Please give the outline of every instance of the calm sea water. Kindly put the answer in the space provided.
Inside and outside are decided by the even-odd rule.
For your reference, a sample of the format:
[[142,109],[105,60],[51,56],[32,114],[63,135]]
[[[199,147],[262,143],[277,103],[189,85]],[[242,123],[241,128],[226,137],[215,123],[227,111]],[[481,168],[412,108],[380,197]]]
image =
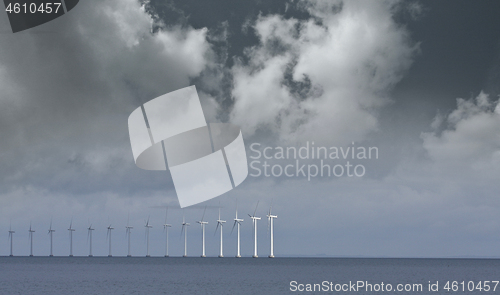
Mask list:
[[[500,281],[500,259],[381,259],[359,258],[257,258],[173,258],[153,257],[149,258],[99,257],[0,257],[0,294],[162,294],[289,294],[356,293],[352,288],[345,292],[335,292],[335,285],[345,288],[360,281],[371,284],[375,289],[383,283],[386,289],[389,283],[393,288],[392,292],[383,291],[367,291],[363,288],[358,289],[358,293],[387,294],[403,293],[432,294],[500,294],[500,284],[493,292],[494,283],[488,283],[491,290],[487,292],[476,289],[479,282],[484,286],[484,281]],[[333,291],[300,292],[290,285],[290,281],[296,281],[295,286],[307,288],[307,284],[322,284],[323,281],[332,282]],[[396,292],[397,284],[422,284],[422,291]],[[444,288],[447,281],[457,282],[457,292],[452,289],[447,292]],[[429,280],[432,284],[439,283],[437,292],[428,291]],[[473,292],[469,282],[474,282]]]

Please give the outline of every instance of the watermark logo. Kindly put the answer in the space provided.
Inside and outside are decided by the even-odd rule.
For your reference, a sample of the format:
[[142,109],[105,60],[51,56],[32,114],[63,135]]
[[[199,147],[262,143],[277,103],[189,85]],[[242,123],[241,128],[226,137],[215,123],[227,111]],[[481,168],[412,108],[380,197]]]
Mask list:
[[73,9],[78,4],[79,0],[50,0],[46,1],[36,0],[4,0],[5,10],[8,16],[12,31],[14,33],[26,30],[51,21],[63,15]]
[[303,145],[298,147],[294,146],[285,147],[281,146],[264,146],[259,143],[252,143],[250,146],[250,177],[288,177],[305,178],[309,181],[314,178],[319,177],[363,177],[366,172],[365,161],[376,160],[379,158],[379,152],[377,147],[369,146],[371,147],[357,146],[354,142],[349,146],[344,147],[330,146],[318,146],[313,142],[308,141]]
[[132,150],[135,162],[138,167],[147,170],[166,170],[170,170],[181,208],[197,204],[213,198],[231,190],[243,182],[248,174],[248,167],[245,147],[241,131],[238,127],[231,124],[219,123],[213,123],[207,124],[195,86],[191,86],[161,96],[151,100],[132,112],[128,120],[129,133]]

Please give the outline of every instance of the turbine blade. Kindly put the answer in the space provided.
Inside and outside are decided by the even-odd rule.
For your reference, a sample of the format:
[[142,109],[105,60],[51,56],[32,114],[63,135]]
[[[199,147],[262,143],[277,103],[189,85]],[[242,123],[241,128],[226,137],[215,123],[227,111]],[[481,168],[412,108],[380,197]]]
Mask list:
[[237,221],[235,221],[232,228],[230,235],[231,235],[236,225]]
[[204,220],[204,218],[207,206],[205,206],[201,221],[203,222]]
[[[267,228],[267,233],[269,233],[270,223],[270,219],[272,218],[268,217]],[[270,217],[270,214],[269,215]]]
[[258,200],[253,216],[255,217],[256,212],[259,202]]
[[217,232],[219,226],[219,222],[217,222],[217,224],[214,234],[214,237]]

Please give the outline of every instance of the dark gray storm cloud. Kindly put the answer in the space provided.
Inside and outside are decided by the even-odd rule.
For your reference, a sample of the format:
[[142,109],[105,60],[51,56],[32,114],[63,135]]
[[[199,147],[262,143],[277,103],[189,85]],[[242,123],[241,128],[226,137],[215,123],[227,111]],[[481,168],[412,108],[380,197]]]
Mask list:
[[[11,221],[16,228],[27,227],[30,218],[39,230],[47,227],[51,217],[61,233],[73,218],[78,229],[76,255],[85,255],[85,229],[89,222],[101,227],[100,235],[96,229],[96,243],[105,244],[104,227],[111,223],[124,228],[128,212],[140,238],[143,220],[151,214],[153,255],[162,255],[164,211],[155,207],[167,204],[178,205],[169,173],[141,170],[134,165],[127,130],[127,117],[138,106],[159,95],[193,84],[197,85],[208,122],[219,120],[236,122],[244,132],[247,146],[256,141],[264,146],[301,146],[314,139],[317,145],[348,146],[352,144],[379,147],[381,157],[367,164],[367,177],[316,178],[309,181],[303,177],[249,177],[239,188],[208,203],[212,207],[222,203],[224,219],[233,216],[237,197],[243,215],[251,212],[259,199],[258,212],[263,218],[272,201],[276,215],[276,252],[285,255],[304,254],[398,256],[495,255],[499,239],[492,234],[500,229],[497,175],[500,148],[497,81],[498,73],[498,7],[491,2],[379,1],[227,1],[110,1],[83,1],[69,14],[27,32],[9,35],[6,14],[0,14],[0,191],[2,229]],[[170,217],[179,235],[183,213],[190,223],[201,217],[201,210],[172,210]],[[261,252],[266,250],[265,219],[260,225]],[[250,242],[250,222],[245,221],[244,243]],[[58,251],[65,251],[65,236],[58,236]],[[172,255],[180,254],[181,245],[175,242]],[[96,246],[96,255],[106,254],[106,248]],[[216,210],[208,210],[208,219],[216,218]],[[134,250],[145,247],[137,238]],[[215,239],[206,247],[216,250]],[[194,238],[191,246],[193,253],[198,245]],[[123,255],[125,243],[117,244]]]

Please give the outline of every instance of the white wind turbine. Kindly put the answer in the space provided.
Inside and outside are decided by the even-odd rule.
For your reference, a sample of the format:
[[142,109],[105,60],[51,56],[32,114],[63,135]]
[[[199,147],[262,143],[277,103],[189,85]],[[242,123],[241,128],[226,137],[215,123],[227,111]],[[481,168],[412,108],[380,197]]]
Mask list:
[[256,212],[259,202],[258,202],[255,209],[253,216],[252,216],[249,214],[248,214],[252,220],[253,224],[254,240],[254,253],[252,257],[255,258],[257,258],[258,257],[257,252],[257,221],[261,219],[262,218],[258,217],[255,216]]
[[9,256],[13,257],[13,235],[15,232],[16,231],[12,231],[11,226],[9,227],[9,231],[10,247],[10,254]]
[[271,211],[272,209],[272,204],[271,204],[268,215],[267,214],[268,222],[268,229],[270,229],[270,253],[269,258],[274,258],[274,231],[273,233],[274,225],[273,220],[278,217],[276,216],[278,215],[272,215]]
[[209,223],[205,221],[204,222],[204,217],[206,210],[206,205],[205,207],[201,221],[198,221],[196,222],[200,224],[202,231],[202,253],[201,257],[206,257],[205,252],[205,225]]
[[50,236],[50,255],[48,256],[53,257],[53,232],[54,232],[56,231],[52,229],[52,219],[50,225],[48,232],[48,233]]
[[240,228],[241,222],[245,221],[244,220],[238,218],[238,213],[237,204],[236,206],[236,215],[234,221],[233,227],[231,232],[231,234],[234,229],[234,228],[237,224],[237,252],[236,257],[239,258],[241,257],[240,248]]
[[151,227],[152,229],[152,225],[149,224],[149,220],[150,218],[149,216],[147,222],[145,222],[146,233],[147,243],[147,250],[146,257],[150,257],[149,250],[149,232]]
[[89,257],[93,257],[92,250],[92,231],[96,229],[92,228],[92,224],[90,224],[90,226],[88,228],[88,235],[87,239],[90,243],[89,244],[90,248],[89,246],[89,255],[88,255]]
[[164,230],[166,233],[166,240],[165,253],[165,257],[169,257],[168,248],[168,228],[172,226],[171,225],[167,223],[168,209],[168,205],[166,208],[165,222],[163,226]]
[[218,257],[223,257],[223,224],[227,221],[221,220],[220,215],[220,204],[219,207],[219,217],[217,221],[217,225],[214,235],[219,227],[220,224],[220,252]]
[[129,217],[128,217],[126,229],[126,233],[128,241],[128,252],[127,257],[131,257],[131,229],[133,229],[133,227],[129,225]]
[[30,223],[29,233],[30,243],[30,257],[33,257],[33,233],[36,231],[32,230],[32,227],[31,222]]
[[183,221],[182,225],[181,234],[182,235],[183,230],[184,232],[184,253],[183,257],[187,257],[187,226],[190,226],[190,224],[185,222],[185,219],[183,214]]
[[72,228],[72,222],[71,220],[70,227],[68,229],[70,237],[70,252],[69,257],[73,257],[73,248],[72,235],[73,231],[74,231],[76,230]]
[[107,228],[107,239],[109,236],[109,252],[108,257],[112,257],[112,247],[111,238],[112,236],[111,237],[112,230],[115,228],[111,227],[111,223]]

